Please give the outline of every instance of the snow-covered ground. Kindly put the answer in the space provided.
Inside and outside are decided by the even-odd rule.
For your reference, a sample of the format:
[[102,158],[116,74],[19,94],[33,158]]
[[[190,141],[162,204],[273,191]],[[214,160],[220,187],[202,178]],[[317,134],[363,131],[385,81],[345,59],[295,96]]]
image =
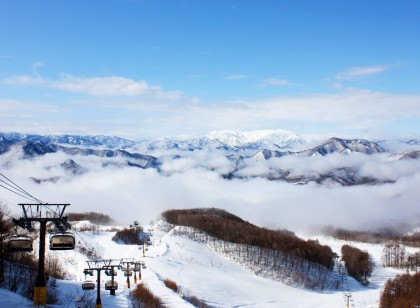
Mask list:
[[[381,289],[386,281],[402,271],[381,267],[382,245],[346,242],[323,236],[311,237],[323,244],[329,245],[336,253],[340,254],[341,245],[347,243],[369,252],[374,259],[375,267],[369,287],[364,287],[350,277],[344,277],[344,282],[339,290],[331,290],[320,293],[287,286],[279,282],[257,276],[237,263],[216,253],[208,248],[187,238],[160,231],[155,228],[153,232],[153,245],[148,247],[144,257],[142,248],[137,245],[120,245],[111,240],[115,232],[104,231],[96,232],[88,231],[76,233],[76,243],[93,247],[102,259],[112,259],[131,258],[143,260],[147,266],[142,271],[142,280],[137,282],[146,284],[154,294],[162,299],[166,307],[194,307],[183,299],[182,295],[194,296],[215,307],[346,307],[347,299],[346,294],[351,296],[349,300],[352,307],[377,307]],[[74,298],[84,295],[81,286],[85,278],[83,271],[87,267],[87,257],[76,251],[67,251],[47,252],[51,255],[55,254],[65,265],[69,278],[58,282],[58,290],[61,298],[67,298],[67,303],[51,307],[75,307]],[[120,284],[115,296],[104,290],[104,283],[110,278],[101,273],[101,296],[103,307],[132,307],[129,297],[129,289],[125,287],[126,279],[119,270],[115,280]],[[0,289],[0,307],[31,307],[30,302],[13,293]],[[165,287],[163,281],[166,277],[176,282],[181,291],[177,293]],[[90,292],[94,302],[96,298],[96,290]],[[136,286],[131,277],[131,290]],[[96,273],[90,279],[96,281]]]

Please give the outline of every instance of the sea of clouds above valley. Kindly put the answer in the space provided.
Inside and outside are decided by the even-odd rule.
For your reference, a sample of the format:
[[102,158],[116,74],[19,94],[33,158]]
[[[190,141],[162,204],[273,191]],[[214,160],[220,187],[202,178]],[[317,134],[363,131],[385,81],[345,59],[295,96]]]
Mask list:
[[[93,211],[108,214],[123,224],[130,224],[135,218],[143,224],[157,218],[162,211],[174,208],[216,207],[225,209],[249,221],[265,227],[301,230],[320,225],[333,225],[348,228],[366,229],[397,224],[401,222],[409,223],[420,215],[418,207],[420,176],[420,165],[417,160],[391,160],[389,154],[366,155],[355,153],[348,155],[334,154],[323,157],[287,157],[248,161],[246,168],[240,170],[242,176],[264,174],[271,170],[288,169],[295,175],[325,172],[334,168],[347,167],[356,169],[364,176],[373,176],[379,180],[395,182],[378,185],[362,185],[345,187],[338,185],[319,185],[315,184],[299,185],[256,177],[251,178],[226,180],[219,176],[235,169],[234,162],[226,158],[222,152],[212,151],[189,152],[183,157],[174,160],[168,156],[162,160],[161,173],[154,169],[142,169],[124,166],[125,158],[100,158],[93,156],[72,156],[62,153],[49,154],[31,159],[21,159],[20,153],[13,151],[0,156],[0,166],[3,172],[36,197],[48,203],[70,203],[69,212]],[[68,159],[72,159],[89,172],[79,175],[70,175],[59,165]],[[2,198],[13,203],[24,203],[28,201],[3,190]],[[41,179],[61,177],[56,183],[50,182],[35,183],[30,177]],[[19,216],[19,210],[12,206],[12,213]]]

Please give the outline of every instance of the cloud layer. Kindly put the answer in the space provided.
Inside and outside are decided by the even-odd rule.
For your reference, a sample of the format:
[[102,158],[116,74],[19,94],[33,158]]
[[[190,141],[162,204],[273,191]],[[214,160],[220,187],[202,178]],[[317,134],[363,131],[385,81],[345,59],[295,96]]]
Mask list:
[[[366,229],[397,224],[403,222],[409,222],[409,218],[420,215],[418,207],[420,176],[420,168],[417,161],[389,161],[385,155],[366,156],[362,155],[332,155],[325,157],[297,158],[292,157],[260,161],[251,164],[246,172],[260,173],[265,172],[271,168],[288,168],[297,173],[310,174],[344,166],[358,169],[363,175],[396,181],[395,183],[376,186],[358,186],[352,187],[308,185],[296,185],[259,178],[224,180],[219,174],[234,169],[233,163],[218,152],[191,152],[187,157],[175,160],[167,159],[162,166],[165,176],[152,169],[143,170],[137,168],[117,166],[124,160],[113,158],[100,158],[88,156],[71,157],[62,153],[50,154],[31,160],[21,160],[18,153],[10,153],[0,156],[0,164],[2,171],[38,198],[50,203],[59,202],[71,203],[70,212],[93,211],[106,213],[126,225],[137,219],[143,224],[157,218],[162,211],[173,208],[214,207],[223,208],[256,224],[272,228],[288,228],[294,230],[303,230],[311,226],[332,225],[347,228]],[[67,158],[73,158],[79,165],[91,171],[79,176],[71,176],[58,166]],[[60,176],[61,180],[56,183],[47,182],[36,184],[28,178],[33,177],[44,179],[53,176]],[[26,202],[15,195],[4,193],[6,200],[15,203]],[[18,215],[17,208],[11,208]]]

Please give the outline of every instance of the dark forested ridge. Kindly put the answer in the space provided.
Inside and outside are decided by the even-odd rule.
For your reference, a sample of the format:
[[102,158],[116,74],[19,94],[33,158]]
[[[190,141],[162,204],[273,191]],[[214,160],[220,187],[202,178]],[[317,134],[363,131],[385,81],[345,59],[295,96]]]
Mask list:
[[256,226],[224,210],[212,208],[206,209],[168,210],[162,214],[164,218],[167,222],[175,225],[193,227],[209,234],[221,240],[233,243],[251,245],[263,248],[278,250],[322,265],[330,269],[331,267],[334,255],[330,247],[321,245],[316,241],[310,240],[306,241],[299,238],[289,231],[277,230],[271,230]]
[[323,233],[327,235],[331,236],[335,238],[347,241],[352,241],[368,243],[376,243],[374,244],[385,243],[391,241],[396,241],[402,244],[414,247],[420,247],[420,233],[414,233],[411,235],[403,234],[400,232],[393,229],[384,229],[376,231],[358,231],[332,227],[328,227],[323,229]]
[[80,221],[87,220],[91,222],[92,223],[106,225],[111,225],[116,222],[109,216],[105,214],[93,212],[75,213],[70,212],[67,216],[69,221]]

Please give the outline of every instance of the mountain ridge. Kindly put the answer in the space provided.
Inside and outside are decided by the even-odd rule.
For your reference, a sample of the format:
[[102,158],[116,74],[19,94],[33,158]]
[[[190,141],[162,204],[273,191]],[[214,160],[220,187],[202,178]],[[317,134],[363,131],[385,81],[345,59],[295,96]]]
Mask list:
[[[212,150],[213,154],[215,149],[221,150],[217,153],[231,164],[223,170],[216,170],[207,160],[206,155],[197,154],[201,160],[199,166],[210,171],[217,171],[222,178],[229,179],[243,179],[260,177],[276,181],[283,181],[295,184],[307,184],[311,182],[319,184],[327,184],[336,183],[343,186],[356,185],[371,185],[392,182],[388,179],[380,179],[373,176],[364,174],[357,168],[349,166],[332,166],[327,170],[305,173],[294,171],[292,167],[278,165],[276,160],[285,157],[296,157],[302,159],[319,156],[324,157],[335,154],[347,156],[355,154],[369,156],[378,154],[389,155],[388,160],[399,160],[418,159],[420,151],[408,151],[396,154],[391,153],[377,143],[363,139],[344,139],[336,137],[332,137],[320,144],[300,151],[294,151],[290,149],[276,150],[263,148],[264,144],[259,144],[254,151],[249,149],[245,152],[230,151],[235,148],[235,143],[231,142],[227,151],[226,144],[216,139],[221,147],[208,147],[211,141],[207,140],[208,144],[200,143],[199,139],[197,145],[187,150],[187,152]],[[179,147],[179,153],[175,155],[159,155],[139,154],[136,147],[125,149],[109,149],[107,143],[110,138],[94,138],[95,142],[103,142],[102,148],[91,147],[92,142],[85,143],[81,146],[72,146],[53,143],[57,138],[44,138],[38,136],[35,141],[31,141],[23,134],[10,135],[14,141],[8,140],[5,134],[0,134],[0,156],[14,148],[20,151],[23,159],[33,159],[37,157],[61,152],[72,157],[59,165],[68,175],[81,176],[89,170],[76,160],[84,156],[95,156],[102,159],[108,159],[101,163],[100,167],[105,168],[109,166],[122,167],[134,167],[144,169],[153,168],[162,175],[169,176],[174,173],[178,173],[184,170],[170,169],[163,167],[169,161],[184,160],[189,158],[183,147]],[[270,132],[264,131],[264,133],[253,135],[248,140],[255,140],[264,136],[269,136]],[[44,181],[57,181],[57,174],[45,179],[34,178],[40,183]],[[253,169],[254,164],[260,164],[257,169]],[[86,136],[79,140],[88,140]],[[261,167],[264,171],[258,171]],[[168,138],[166,141],[171,142]],[[276,163],[268,163],[272,161]]]

